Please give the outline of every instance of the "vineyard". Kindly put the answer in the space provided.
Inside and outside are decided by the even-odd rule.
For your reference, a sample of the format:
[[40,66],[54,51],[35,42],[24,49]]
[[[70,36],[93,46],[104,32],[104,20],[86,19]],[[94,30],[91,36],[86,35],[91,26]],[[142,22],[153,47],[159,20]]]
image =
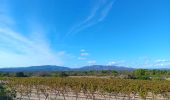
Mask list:
[[111,79],[91,78],[54,78],[50,77],[52,78],[5,78],[1,79],[8,88],[11,92],[8,93],[9,96],[14,94],[14,93],[18,94],[16,96],[17,100],[147,100],[170,100],[170,81],[160,80],[138,80],[118,79]]

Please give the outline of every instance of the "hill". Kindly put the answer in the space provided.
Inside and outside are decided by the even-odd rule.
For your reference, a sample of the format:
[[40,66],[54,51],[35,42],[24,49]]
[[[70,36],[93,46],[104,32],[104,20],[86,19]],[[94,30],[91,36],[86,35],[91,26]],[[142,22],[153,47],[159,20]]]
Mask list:
[[72,70],[70,68],[66,67],[59,66],[53,65],[43,65],[41,66],[36,66],[24,67],[10,68],[1,68],[0,71],[3,72],[28,72],[43,71],[67,71]]
[[129,70],[127,71],[131,70],[135,70],[132,68],[124,67],[120,66],[108,65],[92,65],[90,66],[85,66],[78,69],[77,70],[85,71],[96,70],[118,70],[120,71],[125,70]]
[[127,71],[131,70],[135,70],[132,68],[125,67],[115,66],[99,65],[83,66],[85,67],[76,68],[72,68],[60,66],[52,65],[44,65],[40,66],[36,66],[24,67],[8,68],[0,68],[0,71],[3,72],[28,72],[43,71],[88,71],[93,70],[91,71],[95,70],[93,71],[100,70],[121,70],[119,71],[124,70],[129,70]]

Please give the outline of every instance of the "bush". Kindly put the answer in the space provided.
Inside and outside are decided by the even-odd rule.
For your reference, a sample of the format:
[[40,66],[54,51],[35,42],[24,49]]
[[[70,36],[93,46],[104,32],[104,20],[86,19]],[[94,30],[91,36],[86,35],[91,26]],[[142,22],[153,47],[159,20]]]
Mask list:
[[17,72],[16,75],[16,77],[26,77],[26,75],[22,72]]
[[68,77],[69,75],[67,73],[63,72],[62,71],[59,75],[59,77]]
[[13,100],[13,97],[17,96],[16,95],[16,93],[13,93],[9,90],[11,89],[9,89],[3,85],[0,85],[0,100]]
[[140,76],[138,77],[137,78],[137,79],[144,80],[148,80],[152,79],[148,76]]

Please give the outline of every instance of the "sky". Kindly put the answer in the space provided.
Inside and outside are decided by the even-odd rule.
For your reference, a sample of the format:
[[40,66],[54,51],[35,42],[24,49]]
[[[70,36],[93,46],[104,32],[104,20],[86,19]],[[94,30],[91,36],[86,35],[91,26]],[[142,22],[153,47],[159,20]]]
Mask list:
[[135,68],[170,68],[170,4],[170,0],[0,0],[0,67],[20,67],[42,65],[53,65],[64,66],[74,68],[89,65],[110,65],[123,66]]

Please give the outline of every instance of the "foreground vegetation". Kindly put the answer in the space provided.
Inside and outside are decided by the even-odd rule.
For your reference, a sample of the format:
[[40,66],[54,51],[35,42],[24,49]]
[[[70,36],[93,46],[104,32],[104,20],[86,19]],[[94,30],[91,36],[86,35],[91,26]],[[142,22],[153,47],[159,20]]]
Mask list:
[[[100,99],[103,100],[124,100],[125,98],[129,100],[138,100],[137,98],[145,99],[149,97],[153,100],[158,100],[156,99],[165,98],[162,100],[170,100],[170,81],[166,80],[170,77],[170,70],[154,70],[138,69],[131,71],[116,71],[112,70],[100,71],[71,71],[55,72],[57,71],[51,72],[16,72],[11,73],[5,72],[0,73],[0,100],[11,100],[17,96],[20,100],[25,96],[30,100],[32,95],[36,96],[40,100],[42,95],[46,100],[58,100],[60,99],[69,100],[68,96],[73,93],[76,100],[82,96],[87,99],[91,99],[96,100]],[[54,99],[48,99],[52,97]],[[101,99],[101,97],[104,98],[105,99]]]
[[[120,96],[124,98],[127,97],[131,100],[133,97],[133,100],[134,100],[137,95],[144,99],[150,94],[151,94],[153,100],[155,100],[156,96],[159,95],[164,96],[165,100],[169,100],[170,98],[170,81],[162,80],[141,80],[121,79],[113,79],[93,78],[69,78],[71,77],[65,78],[52,78],[48,77],[44,78],[36,77],[38,78],[1,78],[2,81],[5,82],[5,86],[9,86],[11,93],[19,92],[20,98],[22,100],[23,95],[27,95],[29,99],[33,91],[36,91],[36,95],[40,100],[40,94],[43,94],[46,99],[48,99],[51,92],[55,94],[55,100],[59,100],[57,98],[62,95],[64,100],[66,100],[66,96],[71,92],[75,94],[75,96],[76,100],[77,100],[81,93],[87,97],[91,97],[91,99],[95,100],[97,94],[98,95],[106,97],[104,96],[109,96],[109,98],[117,98]],[[8,95],[10,96],[14,94],[7,94]]]

